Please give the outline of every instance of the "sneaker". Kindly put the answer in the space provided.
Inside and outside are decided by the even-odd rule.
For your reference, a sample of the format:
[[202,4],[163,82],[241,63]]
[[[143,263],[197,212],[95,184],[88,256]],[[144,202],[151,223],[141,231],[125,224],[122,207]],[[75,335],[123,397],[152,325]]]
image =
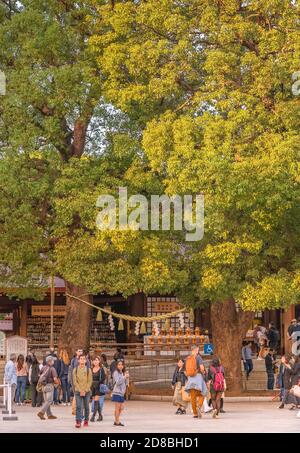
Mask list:
[[186,410],[185,409],[181,409],[181,414],[184,415],[186,414]]
[[88,420],[84,420],[83,426],[86,427],[88,427]]
[[120,422],[118,423],[114,422],[114,426],[126,426]]
[[289,410],[291,410],[291,411],[296,409],[297,407],[294,405],[290,407]]
[[176,415],[181,414],[181,410],[179,407],[175,413]]
[[284,404],[282,402],[279,407],[278,405],[278,409],[283,409],[284,408]]
[[37,415],[41,420],[45,420],[44,413],[40,412],[38,412]]
[[47,417],[49,418],[47,419],[57,419],[57,417],[53,415],[51,415]]
[[78,420],[77,419],[75,426],[76,428],[80,428],[81,426],[81,422]]
[[67,406],[67,403],[63,403],[63,406]]

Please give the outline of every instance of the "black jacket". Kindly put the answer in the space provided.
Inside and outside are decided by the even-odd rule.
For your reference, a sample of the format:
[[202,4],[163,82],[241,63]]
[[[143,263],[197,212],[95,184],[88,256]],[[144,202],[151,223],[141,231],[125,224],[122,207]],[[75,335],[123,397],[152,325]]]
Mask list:
[[265,364],[267,373],[274,373],[274,368],[273,357],[268,353],[265,358]]
[[185,367],[183,366],[179,371],[179,368],[177,364],[173,375],[172,383],[173,387],[176,383],[177,382],[182,382],[180,383],[184,386],[187,380],[187,378],[184,372],[185,372]]
[[276,347],[278,345],[280,337],[279,332],[276,328],[272,327],[268,330],[267,335],[267,337],[269,341],[269,345],[272,349],[272,347]]

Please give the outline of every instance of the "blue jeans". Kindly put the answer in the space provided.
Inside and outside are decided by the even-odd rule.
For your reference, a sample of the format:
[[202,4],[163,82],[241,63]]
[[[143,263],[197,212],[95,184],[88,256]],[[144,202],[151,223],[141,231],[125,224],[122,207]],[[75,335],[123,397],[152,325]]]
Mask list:
[[16,399],[17,404],[18,403],[21,402],[23,403],[25,399],[25,393],[26,389],[27,377],[25,376],[18,376],[17,379]]
[[246,361],[244,361],[244,367],[246,374],[246,375],[248,378],[250,374],[253,369],[253,363],[252,359],[246,359]]
[[82,419],[82,412],[85,421],[88,421],[89,417],[89,410],[90,392],[87,392],[84,397],[80,397],[80,392],[75,391],[76,405],[76,421],[81,421]]
[[68,377],[66,376],[67,377],[62,377],[61,380],[62,394],[63,396],[62,401],[65,403],[70,403],[70,385],[68,381]]
[[274,376],[274,372],[268,372],[267,375],[267,389],[269,390],[273,390],[274,388],[274,382],[275,380]]
[[[104,402],[105,400],[105,395],[101,395],[99,398],[99,404],[101,413],[103,413]],[[94,412],[94,401],[93,399],[91,406],[91,411]]]
[[100,410],[102,414],[103,412],[104,403],[105,399],[105,395],[101,395],[99,399]]

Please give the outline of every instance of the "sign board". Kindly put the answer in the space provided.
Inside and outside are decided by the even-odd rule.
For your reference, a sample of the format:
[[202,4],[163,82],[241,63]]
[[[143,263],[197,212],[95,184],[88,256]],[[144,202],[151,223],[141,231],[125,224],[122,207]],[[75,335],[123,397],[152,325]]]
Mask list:
[[212,355],[213,353],[213,345],[209,343],[205,343],[204,346],[204,354],[207,355]]
[[25,358],[27,354],[27,344],[28,342],[26,338],[19,336],[10,336],[12,337],[7,337],[5,342],[6,348],[5,346],[6,357],[9,358],[10,354],[15,353],[16,355],[23,354]]
[[1,331],[0,332],[0,356],[4,356],[5,354],[5,333]]
[[13,313],[0,313],[0,330],[3,331],[12,331],[13,329]]
[[[51,315],[51,309],[50,305],[45,306],[43,305],[33,305],[31,309],[31,312],[32,316],[41,316],[50,317]],[[66,308],[66,306],[62,305],[55,305],[54,304],[53,309],[54,316],[65,316]]]
[[164,313],[168,313],[173,312],[179,309],[180,308],[177,302],[154,302],[152,308],[153,312]]

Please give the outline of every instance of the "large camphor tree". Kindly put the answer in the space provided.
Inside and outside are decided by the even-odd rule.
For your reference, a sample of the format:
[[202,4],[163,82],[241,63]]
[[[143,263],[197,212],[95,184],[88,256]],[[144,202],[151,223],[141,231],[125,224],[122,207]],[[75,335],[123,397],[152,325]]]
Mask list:
[[183,2],[167,0],[136,1],[95,2],[99,17],[95,35],[91,37],[90,43],[103,77],[103,93],[107,99],[140,125],[142,147],[152,172],[160,178],[167,194],[205,193],[205,232],[203,241],[185,244],[186,267],[189,271],[189,285],[180,289],[192,292],[197,302],[210,301],[214,346],[226,369],[230,387],[233,391],[241,387],[240,346],[256,310],[284,307],[296,301],[299,294],[299,130],[300,100],[292,92],[292,74],[300,68],[299,2],[285,1],[190,0]]
[[88,301],[92,301],[92,294],[102,292],[132,295],[140,290],[167,292],[186,284],[188,277],[178,253],[178,245],[165,234],[158,236],[146,231],[143,237],[136,231],[111,232],[96,230],[96,200],[101,193],[117,195],[119,186],[127,186],[129,192],[160,193],[163,189],[160,179],[149,173],[143,159],[139,137],[140,131],[136,124],[103,100],[103,77],[89,44],[89,38],[92,34],[97,12],[92,1],[25,0],[21,1],[0,1],[0,70],[5,73],[7,81],[6,95],[0,98],[0,287],[13,296],[42,298],[49,275],[57,275],[65,279],[67,295],[67,311],[58,346],[72,354],[78,346],[88,349],[91,312],[90,306],[71,298],[76,295]]

